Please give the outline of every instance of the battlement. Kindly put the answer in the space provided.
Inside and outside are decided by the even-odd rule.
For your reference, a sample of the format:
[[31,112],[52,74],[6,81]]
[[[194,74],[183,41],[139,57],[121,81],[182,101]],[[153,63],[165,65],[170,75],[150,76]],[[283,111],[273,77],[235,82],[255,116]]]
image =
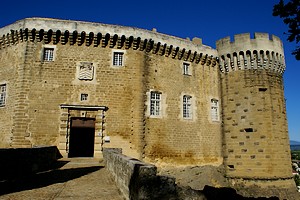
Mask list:
[[234,35],[234,41],[231,41],[231,37],[226,37],[217,41],[216,44],[219,55],[220,61],[220,68],[222,72],[227,72],[234,71],[240,69],[269,69],[279,73],[283,73],[285,69],[284,53],[283,48],[282,42],[277,36],[266,33],[254,33],[254,37],[253,40],[250,36],[250,33],[244,33],[242,34]]
[[271,44],[272,42],[274,46],[277,46],[282,48],[282,42],[279,37],[266,33],[254,33],[254,37],[252,40],[250,33],[241,33],[243,34],[238,34],[234,35],[234,39],[232,42],[230,36],[228,36],[217,41],[216,44],[218,49],[221,48],[227,48],[229,44],[230,45],[240,45],[241,43],[246,44],[252,44],[266,42]]

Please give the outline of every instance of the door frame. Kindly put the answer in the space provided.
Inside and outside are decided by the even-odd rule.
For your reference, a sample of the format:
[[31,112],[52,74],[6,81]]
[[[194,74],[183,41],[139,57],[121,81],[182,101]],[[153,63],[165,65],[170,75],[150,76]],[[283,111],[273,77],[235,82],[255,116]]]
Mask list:
[[102,147],[104,142],[103,138],[106,134],[105,125],[105,120],[104,120],[108,107],[104,106],[77,105],[61,104],[60,107],[60,113],[59,136],[59,141],[58,148],[63,157],[67,158],[69,151],[70,132],[71,124],[71,118],[75,117],[81,118],[79,117],[95,118],[95,129],[94,152],[94,157],[99,158],[102,156]]

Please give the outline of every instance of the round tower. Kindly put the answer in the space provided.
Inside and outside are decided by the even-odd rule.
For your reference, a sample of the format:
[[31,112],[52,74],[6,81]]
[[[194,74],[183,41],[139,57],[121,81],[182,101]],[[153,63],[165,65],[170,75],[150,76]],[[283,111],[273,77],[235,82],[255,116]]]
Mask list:
[[234,41],[230,41],[230,36],[217,41],[217,48],[219,55],[220,68],[221,72],[223,132],[224,160],[227,177],[237,179],[237,178],[255,180],[291,180],[292,176],[290,150],[286,114],[285,102],[283,84],[283,73],[285,69],[284,53],[282,42],[278,37],[264,33],[255,33],[254,39],[250,39],[250,33],[234,35]]

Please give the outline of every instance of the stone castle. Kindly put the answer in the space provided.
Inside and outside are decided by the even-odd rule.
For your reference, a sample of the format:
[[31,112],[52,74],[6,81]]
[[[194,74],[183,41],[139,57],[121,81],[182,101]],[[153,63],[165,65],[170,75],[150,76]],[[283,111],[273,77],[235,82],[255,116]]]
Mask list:
[[0,148],[21,148],[56,145],[64,157],[101,157],[103,147],[114,147],[123,149],[124,154],[153,163],[163,163],[175,165],[224,165],[229,179],[268,184],[288,187],[293,185],[289,142],[283,84],[283,73],[285,69],[284,53],[282,43],[278,37],[264,33],[255,33],[252,40],[249,33],[236,35],[232,41],[229,37],[216,41],[216,49],[202,44],[201,38],[183,39],[153,31],[130,27],[78,21],[38,18],[26,18],[0,29],[0,125],[2,129]]

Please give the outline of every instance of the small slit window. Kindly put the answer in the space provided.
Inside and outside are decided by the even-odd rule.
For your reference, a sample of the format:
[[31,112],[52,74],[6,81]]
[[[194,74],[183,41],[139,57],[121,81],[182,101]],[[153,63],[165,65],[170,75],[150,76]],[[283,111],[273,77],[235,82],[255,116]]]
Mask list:
[[247,132],[253,132],[253,128],[245,128],[244,131]]
[[267,91],[267,88],[259,88],[260,93],[261,92],[263,92]]
[[228,165],[227,164],[228,168],[233,169],[234,169],[234,165]]
[[83,101],[87,101],[88,99],[88,94],[82,93],[80,96],[80,100]]

